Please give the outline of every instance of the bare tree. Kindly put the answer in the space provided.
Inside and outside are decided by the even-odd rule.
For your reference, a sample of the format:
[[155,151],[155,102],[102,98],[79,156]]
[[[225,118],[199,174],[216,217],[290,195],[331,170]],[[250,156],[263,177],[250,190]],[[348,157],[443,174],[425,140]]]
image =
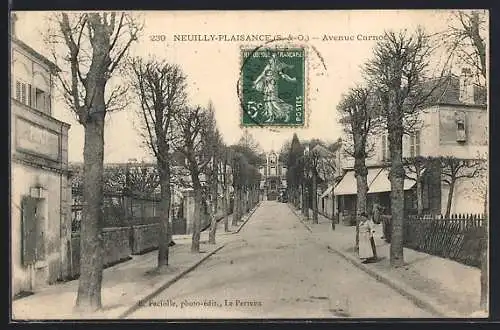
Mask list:
[[220,164],[220,172],[222,175],[222,179],[223,201],[224,223],[224,228],[225,232],[229,232],[229,216],[230,212],[229,197],[229,187],[231,184],[231,175],[229,170],[230,166],[231,158],[231,151],[226,145],[222,145]]
[[[478,11],[475,10],[471,11],[458,11],[453,14],[452,21],[448,29],[445,33],[445,45],[447,46],[449,53],[456,57],[459,64],[464,64],[473,68],[476,74],[476,81],[479,86],[484,87],[488,87],[487,61],[488,47],[488,31],[489,19],[487,10]],[[488,216],[485,220],[485,242],[484,242],[481,256],[481,308],[487,311],[488,283],[488,244],[487,240],[488,234]],[[485,216],[487,212],[488,186],[487,180],[483,176],[480,181],[483,181],[477,186],[478,194],[484,196],[484,202]]]
[[378,42],[375,47],[373,58],[366,65],[365,70],[370,82],[375,88],[382,107],[381,114],[387,125],[390,154],[391,168],[390,172],[391,194],[392,232],[390,255],[391,266],[400,266],[404,264],[403,249],[404,185],[405,172],[402,157],[402,138],[405,131],[410,129],[408,122],[418,118],[419,111],[426,100],[432,93],[435,87],[428,89],[423,88],[424,82],[428,79],[427,74],[428,66],[433,49],[428,37],[422,29],[418,29],[413,33],[404,30],[397,33],[392,31],[386,32],[384,40]]
[[302,145],[299,140],[297,135],[294,133],[290,146],[288,155],[287,160],[287,171],[286,175],[287,181],[287,186],[289,190],[289,194],[291,195],[292,201],[297,209],[300,205],[300,198],[302,183],[302,168],[301,166],[302,162],[298,160],[300,160],[303,154],[303,149]]
[[167,266],[169,259],[169,245],[171,240],[170,219],[171,191],[170,182],[171,182],[170,159],[173,129],[172,125],[173,119],[180,111],[186,102],[186,78],[179,66],[159,61],[154,59],[144,60],[140,58],[135,58],[130,61],[130,76],[131,84],[140,104],[139,113],[142,125],[141,134],[150,150],[156,158],[160,181],[161,196],[160,207],[160,227],[158,243],[159,247],[157,264],[158,268]]
[[244,171],[247,164],[247,161],[243,154],[235,150],[233,153],[231,168],[232,167],[233,178],[234,198],[234,210],[232,220],[232,225],[237,226],[243,215],[243,195],[244,175]]
[[449,218],[452,205],[454,190],[458,182],[462,180],[467,178],[471,179],[479,176],[481,171],[481,161],[475,160],[461,159],[451,156],[447,156],[445,157],[440,157],[442,172],[442,181],[447,184],[449,189],[448,193],[447,204],[445,214],[445,218]]
[[368,89],[363,87],[357,87],[351,89],[348,94],[344,96],[337,108],[342,117],[341,121],[350,141],[352,141],[352,146],[345,147],[345,152],[354,158],[354,169],[357,185],[357,203],[356,208],[357,212],[355,245],[357,250],[359,246],[359,215],[367,212],[366,207],[367,195],[368,191],[366,159],[373,148],[369,143],[369,136],[373,134],[378,122],[378,114],[375,103]]
[[[423,194],[422,183],[424,171],[429,167],[430,163],[430,159],[428,157],[418,156],[403,159],[405,170],[405,178],[411,180],[415,181],[416,186],[417,202],[417,215],[422,215],[423,211]],[[414,174],[411,176],[407,175],[410,173]]]
[[126,105],[126,88],[117,84],[110,92],[106,86],[126,56],[131,44],[135,41],[141,28],[131,14],[114,12],[70,13],[63,12],[53,17],[54,28],[49,28],[48,38],[55,60],[63,68],[58,77],[66,104],[75,112],[78,121],[84,128],[85,133],[84,152],[84,205],[81,232],[81,253],[79,285],[75,309],[82,311],[93,311],[101,308],[101,288],[103,263],[102,254],[102,240],[101,231],[102,227],[104,132],[105,117],[108,112],[121,109]]
[[204,199],[203,190],[200,179],[200,176],[212,160],[210,149],[204,136],[211,135],[209,131],[213,126],[206,124],[212,122],[213,113],[208,112],[207,110],[199,106],[187,107],[176,116],[176,122],[179,132],[179,138],[175,142],[175,148],[183,154],[186,160],[185,165],[189,171],[194,192],[195,211],[194,214],[193,229],[191,251],[197,254],[200,250],[200,242],[201,220]]
[[450,62],[468,66],[474,69],[476,73],[476,81],[478,85],[485,86],[487,81],[487,48],[488,18],[486,10],[480,11],[474,10],[470,11],[460,10],[452,14],[450,25],[448,29],[444,34],[445,45],[449,54],[453,57]]
[[206,134],[204,135],[205,143],[209,150],[211,160],[206,169],[206,173],[209,183],[210,208],[209,212],[210,219],[209,242],[211,245],[216,243],[215,239],[217,226],[217,221],[216,214],[218,209],[219,177],[219,165],[222,154],[223,141],[220,133],[216,126],[213,105],[210,101],[207,111],[208,113],[207,119],[210,121],[204,124],[208,127],[205,130]]
[[251,150],[252,152],[257,153],[258,153],[260,149],[260,145],[259,144],[248,130],[249,129],[244,129],[243,133],[238,142],[238,145],[244,146]]

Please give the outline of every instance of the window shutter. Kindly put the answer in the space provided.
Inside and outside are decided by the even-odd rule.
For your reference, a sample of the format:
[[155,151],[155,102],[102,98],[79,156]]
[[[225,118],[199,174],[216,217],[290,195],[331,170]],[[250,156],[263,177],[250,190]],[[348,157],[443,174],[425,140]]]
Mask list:
[[23,197],[21,204],[21,216],[22,238],[22,262],[24,266],[32,264],[36,261],[37,233],[36,232],[37,221],[36,218],[36,211],[37,203],[36,199],[29,197]]
[[32,85],[30,84],[28,84],[28,106],[32,107],[32,95],[33,97]]
[[21,83],[18,81],[16,81],[15,95],[15,99],[19,101],[21,100]]
[[45,99],[45,111],[47,114],[51,114],[51,106],[50,102],[51,100],[48,94],[46,94],[44,95]]
[[26,104],[26,84],[22,83],[21,86],[21,102],[24,104]]

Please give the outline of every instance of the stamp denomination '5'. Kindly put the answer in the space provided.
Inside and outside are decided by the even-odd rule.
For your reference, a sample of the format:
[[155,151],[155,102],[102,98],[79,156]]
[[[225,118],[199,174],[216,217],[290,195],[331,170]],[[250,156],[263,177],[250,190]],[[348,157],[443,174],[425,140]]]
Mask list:
[[305,94],[305,66],[306,54],[304,48],[296,48],[259,48],[255,50],[249,49],[242,49],[243,66],[241,71],[242,95],[242,125],[247,126],[273,126],[277,125],[284,126],[304,126]]

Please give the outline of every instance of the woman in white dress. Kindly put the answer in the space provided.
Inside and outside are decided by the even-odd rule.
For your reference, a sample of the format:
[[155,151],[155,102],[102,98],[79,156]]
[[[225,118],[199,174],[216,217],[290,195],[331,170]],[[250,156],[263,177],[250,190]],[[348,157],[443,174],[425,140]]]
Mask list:
[[372,245],[373,239],[373,235],[375,232],[375,227],[373,221],[369,219],[365,212],[360,214],[359,233],[359,258],[363,260],[363,262],[368,262],[374,260],[376,257],[375,252]]

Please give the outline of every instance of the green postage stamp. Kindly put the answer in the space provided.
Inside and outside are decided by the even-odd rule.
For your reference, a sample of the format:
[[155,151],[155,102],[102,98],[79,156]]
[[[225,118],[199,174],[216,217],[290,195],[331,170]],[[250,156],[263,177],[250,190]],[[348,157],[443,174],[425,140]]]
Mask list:
[[306,50],[302,47],[241,49],[242,65],[240,76],[240,98],[242,110],[241,122],[243,126],[304,126],[305,120],[306,94]]

